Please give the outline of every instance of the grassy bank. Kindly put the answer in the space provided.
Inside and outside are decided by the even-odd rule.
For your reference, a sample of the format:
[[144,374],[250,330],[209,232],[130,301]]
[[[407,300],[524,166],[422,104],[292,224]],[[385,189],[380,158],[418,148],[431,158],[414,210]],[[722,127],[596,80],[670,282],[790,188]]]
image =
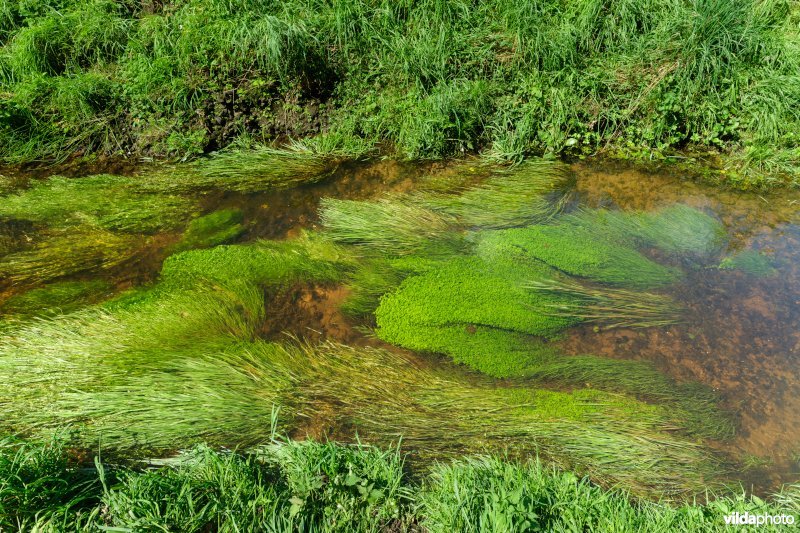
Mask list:
[[126,0],[33,0],[0,5],[0,159],[9,162],[60,160],[72,154],[128,154],[164,157],[188,157],[238,143],[300,137],[314,151],[354,156],[380,149],[411,158],[435,158],[477,151],[502,160],[517,160],[530,153],[609,154],[646,159],[691,152],[721,168],[711,177],[744,186],[796,183],[799,163],[800,56],[797,3],[784,0],[578,0],[472,2],[464,0],[348,1],[196,0],[148,1]]
[[[10,438],[0,439],[0,528],[42,531],[311,531],[505,531],[542,531],[697,532],[726,531],[724,517],[732,512],[792,516],[796,520],[800,507],[799,486],[789,486],[767,501],[737,493],[725,493],[705,503],[685,503],[677,506],[634,500],[624,492],[600,488],[573,474],[552,469],[535,460],[522,463],[498,457],[477,457],[439,464],[425,472],[410,472],[397,449],[382,450],[365,445],[347,446],[309,440],[298,442],[273,438],[271,442],[239,454],[200,445],[169,459],[125,467],[96,459],[93,465],[57,440],[46,442],[22,441]],[[781,531],[790,526],[766,527],[762,531]]]

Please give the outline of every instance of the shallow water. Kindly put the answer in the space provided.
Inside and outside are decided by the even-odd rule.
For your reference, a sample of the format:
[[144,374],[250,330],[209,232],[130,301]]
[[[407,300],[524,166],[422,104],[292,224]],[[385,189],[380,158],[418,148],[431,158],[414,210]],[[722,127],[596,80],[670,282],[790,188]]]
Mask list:
[[789,191],[761,194],[722,190],[666,174],[647,174],[624,168],[595,169],[576,164],[577,188],[585,204],[592,206],[612,205],[622,209],[648,210],[678,202],[713,212],[723,222],[730,238],[728,249],[734,251],[747,249],[759,251],[769,257],[778,273],[762,278],[734,270],[705,269],[689,270],[684,282],[672,289],[674,294],[688,309],[685,323],[667,327],[638,330],[619,329],[595,332],[590,325],[572,329],[561,344],[567,353],[593,353],[604,356],[654,361],[662,371],[682,380],[695,380],[713,387],[736,417],[737,431],[732,448],[769,460],[763,473],[771,484],[797,479],[800,468],[800,277],[800,193]]
[[[610,357],[652,361],[659,369],[681,381],[697,381],[713,387],[736,418],[737,432],[733,442],[709,445],[758,457],[763,466],[750,475],[749,481],[768,487],[797,479],[800,468],[800,299],[800,193],[784,191],[763,195],[723,190],[665,173],[651,174],[621,166],[592,166],[573,164],[575,201],[582,205],[627,210],[650,210],[680,202],[715,215],[722,221],[729,236],[728,249],[699,268],[688,269],[684,281],[665,290],[686,307],[685,320],[673,326],[642,329],[602,329],[589,324],[569,329],[557,343],[566,354],[594,354]],[[369,199],[388,192],[407,192],[432,175],[445,175],[453,170],[443,164],[418,165],[391,161],[343,164],[325,181],[288,190],[251,194],[212,192],[201,199],[204,213],[231,206],[243,210],[246,230],[236,241],[243,242],[261,238],[282,239],[295,237],[301,229],[318,227],[317,208],[322,197]],[[338,308],[348,293],[342,287],[296,286],[269,294],[270,318],[260,332],[266,338],[281,338],[285,332],[311,340],[331,339],[350,344],[380,344],[359,325],[345,318]],[[114,283],[117,291],[148,283],[156,278],[162,262],[180,236],[175,232],[152,236],[138,258],[102,274]],[[738,270],[714,269],[724,255],[746,249],[758,251],[767,256],[777,272],[761,278]],[[0,221],[9,232],[23,232],[27,238],[36,239],[36,228],[19,221]],[[314,434],[336,434],[336,428],[324,427],[324,420],[317,420],[302,430]],[[0,280],[0,303],[22,289]],[[439,365],[443,362],[434,356],[420,356],[420,362]],[[689,259],[684,257],[658,257],[664,261],[679,264]],[[71,279],[87,279],[91,274],[77,274]]]

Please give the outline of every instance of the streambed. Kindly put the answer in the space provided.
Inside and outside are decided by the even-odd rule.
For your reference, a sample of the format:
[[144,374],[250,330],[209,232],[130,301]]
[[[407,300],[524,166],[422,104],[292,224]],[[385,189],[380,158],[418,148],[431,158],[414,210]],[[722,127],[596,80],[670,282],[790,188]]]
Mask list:
[[[543,428],[519,430],[529,422],[520,409],[546,409],[535,418],[550,424],[580,424],[589,419],[640,417],[648,440],[657,442],[656,433],[683,435],[666,449],[714,454],[725,467],[722,481],[744,481],[762,492],[796,479],[799,466],[800,350],[800,281],[797,268],[800,240],[800,194],[782,191],[767,196],[720,190],[668,174],[653,174],[616,166],[559,168],[564,183],[541,196],[552,210],[539,220],[516,221],[516,212],[498,222],[489,215],[502,206],[461,202],[451,208],[447,194],[469,195],[489,180],[505,177],[479,162],[419,165],[382,161],[338,164],[310,183],[277,189],[260,185],[160,191],[123,184],[120,194],[131,207],[125,214],[114,213],[114,195],[107,210],[49,195],[48,182],[14,180],[0,200],[0,257],[1,370],[10,386],[46,381],[48,373],[74,371],[77,389],[93,396],[133,390],[128,381],[141,378],[136,357],[155,357],[124,346],[119,364],[132,366],[124,381],[93,389],[90,372],[64,351],[99,358],[118,349],[71,341],[76,331],[92,338],[93,319],[121,320],[113,313],[137,314],[168,279],[167,257],[206,259],[191,251],[248,244],[262,239],[291,243],[330,231],[340,249],[297,248],[286,251],[341,265],[346,274],[282,275],[280,283],[260,284],[263,310],[248,309],[249,294],[232,303],[224,330],[239,340],[317,344],[328,340],[379,354],[371,364],[403,364],[426,373],[419,386],[412,372],[386,372],[390,378],[421,390],[409,399],[428,409],[405,414],[419,421],[398,420],[372,425],[361,417],[387,417],[399,404],[372,411],[357,402],[373,400],[354,380],[349,396],[322,388],[302,401],[284,398],[282,410],[289,413],[285,428],[294,436],[351,438],[356,434],[389,441],[408,431],[407,451],[425,457],[480,451],[477,442],[509,446],[526,455],[538,449],[524,442]],[[547,358],[592,355],[606,359],[650,362],[676,385],[695,383],[708,388],[734,432],[704,426],[695,430],[649,408],[660,404],[636,383],[624,391],[573,369],[568,380],[563,368],[551,365],[547,373],[485,358],[495,342],[511,343],[510,354],[547,351]],[[523,266],[513,254],[525,245],[512,239],[555,239],[549,230],[583,213],[568,224],[589,224],[555,242],[576,248],[571,259],[560,256],[561,245],[528,251],[559,276],[559,284],[573,278],[603,295],[567,312],[561,299],[546,308],[523,307],[500,317],[493,315],[494,295],[519,295],[533,273],[491,293],[480,284],[518,276]],[[687,252],[696,231],[678,226],[668,247],[646,238],[628,246],[625,235],[608,240],[633,251],[619,254],[631,267],[602,264],[602,254],[576,266],[585,234],[606,227],[593,215],[636,212],[639,232],[650,213],[669,221],[681,216],[723,229]],[[526,397],[495,423],[502,431],[481,435],[479,407],[468,407],[454,426],[476,442],[475,447],[434,444],[440,409],[432,391],[453,382],[451,403],[472,389]],[[91,413],[73,415],[72,396],[53,397],[53,414],[39,417],[15,412],[48,408],[47,394],[66,387],[52,383],[25,396],[0,388],[0,403],[9,414],[8,430],[37,431],[64,423],[89,425],[104,417],[114,422],[114,402]],[[324,198],[359,201],[368,206],[389,197],[403,207],[389,206],[387,227],[404,212],[408,223],[434,212],[442,230],[423,236],[386,232],[374,210],[359,221],[361,229],[375,223],[371,235],[337,233],[319,217],[321,206],[331,215],[357,205],[320,202]],[[191,357],[192,346],[205,346],[201,320],[182,303],[179,333],[156,324],[146,330],[183,337],[164,339],[161,353]],[[637,487],[636,474],[586,467],[596,456],[565,441],[539,450],[601,478]],[[342,364],[320,378],[368,376],[380,368],[357,368],[358,353],[326,347],[322,352]],[[413,284],[442,300],[443,309],[462,309],[467,316],[436,323],[434,301],[416,302]],[[153,205],[167,205],[174,206],[175,220],[138,231]],[[19,359],[35,347],[36,337],[65,362],[19,363]],[[473,290],[461,282],[460,260],[487,306],[447,299]],[[360,267],[383,261],[386,255],[405,265],[390,272]],[[212,213],[225,214],[203,226],[189,239],[190,222]],[[393,326],[409,317],[411,328],[431,331],[420,340]],[[247,401],[219,408],[247,419]],[[77,232],[96,246],[76,249],[68,238]],[[215,439],[213,428],[198,421],[196,436]],[[415,211],[418,191],[428,191],[426,212]],[[82,250],[80,259],[51,268],[73,250]],[[560,413],[559,400],[576,401],[576,412]],[[532,223],[537,235],[504,233]],[[246,271],[249,259],[231,263],[233,274]],[[645,302],[663,298],[663,305],[642,312]],[[141,446],[164,450],[142,433]],[[229,259],[209,256],[212,270]],[[147,183],[149,178],[133,173],[129,183]],[[231,430],[218,441],[236,446]],[[78,194],[69,181],[58,194]],[[247,362],[250,375],[269,371]],[[272,257],[276,264],[289,260],[282,250]],[[681,414],[686,405],[681,391],[675,396]],[[528,320],[537,313],[547,317],[541,325]],[[158,400],[177,403],[178,391]],[[64,331],[47,330],[51,323],[66,325]],[[80,315],[100,306],[103,315]],[[529,390],[568,394],[562,398]],[[575,425],[554,430],[568,435]],[[215,275],[213,283],[235,282]],[[586,461],[570,462],[570,452]],[[668,479],[659,490],[679,483]],[[610,317],[610,304],[622,302]],[[612,406],[592,412],[594,404]],[[250,414],[263,415],[266,404]],[[461,440],[457,431],[444,438]],[[114,247],[136,253],[109,252]],[[119,403],[119,412],[133,408]]]

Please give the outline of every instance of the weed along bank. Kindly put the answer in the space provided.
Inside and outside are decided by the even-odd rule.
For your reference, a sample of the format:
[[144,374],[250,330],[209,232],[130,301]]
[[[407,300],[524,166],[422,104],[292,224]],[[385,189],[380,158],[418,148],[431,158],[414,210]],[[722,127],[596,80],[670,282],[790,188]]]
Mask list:
[[0,4],[0,501],[0,531],[375,531],[441,532],[462,531],[792,531],[800,516],[800,193],[797,189],[800,121],[800,9],[795,2],[752,0],[534,2],[183,0],[31,0]]

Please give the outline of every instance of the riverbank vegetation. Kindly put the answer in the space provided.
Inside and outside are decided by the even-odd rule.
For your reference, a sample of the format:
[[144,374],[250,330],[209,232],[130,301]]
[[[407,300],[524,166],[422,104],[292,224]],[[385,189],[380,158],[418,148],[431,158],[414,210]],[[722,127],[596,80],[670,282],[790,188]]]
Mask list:
[[[438,464],[426,472],[410,471],[397,448],[382,450],[369,446],[286,440],[274,436],[269,443],[236,453],[199,445],[168,459],[125,465],[96,459],[93,465],[56,439],[42,442],[5,438],[0,441],[0,527],[39,531],[170,530],[190,532],[205,531],[411,531],[585,531],[654,532],[671,531],[701,532],[726,531],[725,517],[732,513],[797,515],[798,509],[798,486],[788,486],[768,501],[734,492],[720,494],[710,501],[686,503],[675,506],[632,499],[623,491],[603,489],[572,474],[560,472],[534,459],[522,462],[500,457],[479,456]],[[764,526],[763,531],[781,531],[784,526]]]
[[173,0],[168,1],[30,0],[0,6],[0,159],[6,162],[60,161],[74,154],[186,158],[229,146],[299,139],[309,151],[351,157],[382,151],[408,158],[437,158],[477,151],[502,161],[516,161],[529,154],[610,155],[649,160],[676,157],[715,169],[708,171],[714,180],[746,187],[798,182],[800,117],[800,8],[786,0],[579,0],[469,2],[464,0],[372,1]]

